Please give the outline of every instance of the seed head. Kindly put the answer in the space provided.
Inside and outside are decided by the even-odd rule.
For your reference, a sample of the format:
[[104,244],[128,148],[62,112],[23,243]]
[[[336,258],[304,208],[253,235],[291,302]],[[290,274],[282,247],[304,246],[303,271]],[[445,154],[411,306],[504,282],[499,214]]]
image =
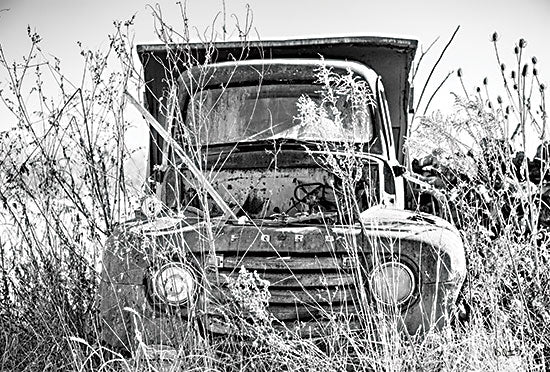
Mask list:
[[516,84],[514,84],[513,87],[514,90],[517,90],[518,89],[518,85]]
[[546,88],[545,84],[543,83],[541,83],[539,87],[540,92],[543,92]]
[[532,59],[532,64],[535,65],[537,64],[537,60],[536,56],[533,56]]
[[516,78],[516,74],[515,70],[512,70],[511,73],[511,78],[514,79]]
[[529,65],[525,64],[522,70],[522,76],[525,77],[527,76],[528,70],[528,66]]
[[483,80],[483,85],[487,86],[488,84],[488,79],[486,76]]
[[507,116],[510,112],[510,106],[507,106],[505,110],[505,114],[506,112]]
[[499,36],[497,32],[495,31],[492,35],[491,40],[492,42],[496,42],[497,41]]
[[521,38],[519,41],[519,47],[523,49],[524,48],[527,46],[527,41],[525,39]]
[[457,73],[457,75],[459,78],[463,76],[462,71],[462,69],[460,68],[458,68]]
[[538,70],[535,68],[533,68],[533,74],[534,76],[538,76]]
[[519,48],[520,47],[516,46],[514,48],[514,54],[517,54],[515,55],[519,54]]
[[479,93],[480,93],[481,89],[480,87],[476,87],[476,92]]
[[506,67],[504,63],[503,63],[500,65],[501,71],[505,71]]
[[492,104],[489,100],[488,104],[488,108],[492,109]]
[[499,95],[497,97],[497,102],[499,105],[503,103],[502,97]]

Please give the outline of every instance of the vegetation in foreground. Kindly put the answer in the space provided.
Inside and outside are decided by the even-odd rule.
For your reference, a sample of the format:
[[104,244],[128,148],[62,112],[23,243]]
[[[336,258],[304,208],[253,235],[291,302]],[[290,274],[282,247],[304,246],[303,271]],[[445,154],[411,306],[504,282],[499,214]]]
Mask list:
[[[540,152],[539,160],[520,156],[534,132],[543,140],[546,134],[545,90],[539,79],[536,57],[525,63],[526,44],[521,39],[515,47],[513,69],[501,63],[496,34],[493,40],[507,95],[492,102],[485,86],[457,97],[455,114],[448,117],[437,115],[420,118],[408,146],[413,157],[431,156],[431,168],[425,175],[450,202],[444,208],[460,229],[466,243],[469,275],[463,292],[464,306],[470,316],[421,339],[411,338],[397,332],[391,323],[380,327],[381,342],[373,343],[369,337],[348,332],[345,325],[321,348],[306,338],[285,338],[260,320],[250,328],[251,343],[194,338],[181,353],[180,368],[223,370],[331,370],[349,368],[393,371],[410,370],[543,370],[549,366],[550,348],[550,255],[544,221],[547,211],[544,178],[548,153]],[[127,359],[100,344],[94,301],[98,280],[97,271],[103,244],[115,224],[135,209],[144,191],[124,179],[124,165],[132,155],[125,146],[125,135],[129,129],[122,92],[140,84],[139,72],[132,67],[131,22],[117,24],[107,52],[81,50],[85,69],[82,85],[76,86],[64,78],[58,61],[48,59],[40,48],[40,37],[28,30],[32,47],[26,60],[11,65],[0,48],[0,63],[10,80],[2,83],[2,100],[15,116],[18,126],[2,134],[0,157],[0,199],[2,203],[0,241],[0,370],[28,371],[43,370],[158,370],[156,364]],[[259,302],[253,305],[262,307],[263,290],[247,273],[240,278],[246,284],[234,286],[255,292]],[[165,42],[178,35],[160,21],[159,36]],[[442,145],[427,154],[421,153],[428,142]],[[236,291],[236,299],[251,298]],[[499,139],[513,138],[509,145]],[[539,178],[531,176],[538,166]],[[250,28],[241,31],[243,38]]]

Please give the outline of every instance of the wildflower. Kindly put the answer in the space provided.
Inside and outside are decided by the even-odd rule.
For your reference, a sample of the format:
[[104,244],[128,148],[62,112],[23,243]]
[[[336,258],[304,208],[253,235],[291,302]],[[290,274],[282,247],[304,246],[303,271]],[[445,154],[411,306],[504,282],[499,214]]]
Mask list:
[[463,75],[462,74],[462,69],[460,68],[458,68],[457,73],[457,75],[460,79]]
[[533,68],[533,75],[536,76],[538,75],[538,70],[535,68]]
[[497,102],[498,104],[502,104],[503,101],[501,96],[499,94],[497,97]]
[[479,93],[480,93],[481,89],[480,87],[476,87],[476,92]]
[[503,62],[500,66],[501,67],[501,71],[505,71],[506,66],[505,65]]
[[495,31],[492,35],[491,41],[494,42],[496,42],[497,41],[499,36],[497,32]]
[[522,76],[525,77],[527,76],[528,70],[528,66],[529,65],[525,64],[522,70]]
[[528,42],[524,39],[522,37],[519,41],[519,47],[523,49],[524,48],[526,47],[527,43]]
[[515,55],[519,54],[519,50],[518,46],[515,46],[514,49],[514,54],[517,54]]
[[540,84],[539,89],[541,93],[545,90],[546,87],[545,84],[541,83],[543,84]]
[[486,76],[483,80],[483,85],[487,86],[488,84],[488,79]]
[[532,59],[532,64],[535,65],[536,65],[537,61],[537,60],[536,56],[533,56]]

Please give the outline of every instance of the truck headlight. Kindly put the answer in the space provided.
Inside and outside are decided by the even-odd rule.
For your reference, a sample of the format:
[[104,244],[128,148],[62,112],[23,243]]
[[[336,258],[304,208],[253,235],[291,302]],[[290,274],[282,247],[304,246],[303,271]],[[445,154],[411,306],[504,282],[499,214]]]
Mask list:
[[161,301],[170,305],[177,306],[182,305],[190,301],[193,296],[195,291],[196,281],[194,276],[187,265],[175,262],[164,265],[152,276],[152,286],[153,292]]
[[386,262],[375,267],[370,274],[369,281],[370,290],[375,300],[383,304],[393,306],[403,304],[411,298],[415,289],[414,277],[412,272],[405,264],[398,262]]

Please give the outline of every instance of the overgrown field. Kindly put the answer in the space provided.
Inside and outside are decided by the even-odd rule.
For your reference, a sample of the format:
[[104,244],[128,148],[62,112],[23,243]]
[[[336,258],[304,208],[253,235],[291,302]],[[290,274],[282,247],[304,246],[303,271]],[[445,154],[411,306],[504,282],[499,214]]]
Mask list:
[[[460,302],[463,312],[446,327],[422,337],[407,336],[397,330],[398,319],[381,316],[376,341],[372,335],[351,332],[344,322],[322,346],[306,338],[286,337],[273,327],[266,312],[266,288],[258,285],[252,273],[244,273],[234,285],[235,299],[247,308],[256,308],[256,321],[250,324],[248,341],[211,339],[198,333],[185,339],[178,368],[201,370],[354,370],[541,371],[550,367],[550,209],[546,176],[550,155],[543,146],[537,155],[522,156],[526,148],[547,138],[545,88],[539,79],[536,58],[526,58],[526,42],[520,39],[513,52],[501,57],[495,33],[493,40],[505,94],[492,100],[485,86],[475,89],[466,88],[456,96],[455,112],[447,117],[437,113],[416,119],[408,144],[411,159],[429,158],[429,167],[416,168],[435,189],[434,194],[449,201],[442,206],[447,217],[458,226],[466,246],[468,275]],[[133,61],[132,22],[117,23],[107,51],[82,50],[83,75],[78,85],[64,78],[61,64],[40,48],[40,36],[29,30],[30,50],[24,61],[10,62],[0,47],[0,66],[8,76],[0,92],[3,104],[12,112],[16,126],[0,135],[0,371],[115,370],[158,370],[157,364],[129,359],[127,354],[101,344],[96,302],[101,254],[106,240],[118,222],[131,217],[147,190],[124,175],[135,150],[126,146],[131,125],[126,116],[129,109],[123,92],[142,88],[143,80]],[[156,13],[160,41],[187,41],[188,34],[178,34]],[[251,27],[247,23],[240,33],[244,40]]]

